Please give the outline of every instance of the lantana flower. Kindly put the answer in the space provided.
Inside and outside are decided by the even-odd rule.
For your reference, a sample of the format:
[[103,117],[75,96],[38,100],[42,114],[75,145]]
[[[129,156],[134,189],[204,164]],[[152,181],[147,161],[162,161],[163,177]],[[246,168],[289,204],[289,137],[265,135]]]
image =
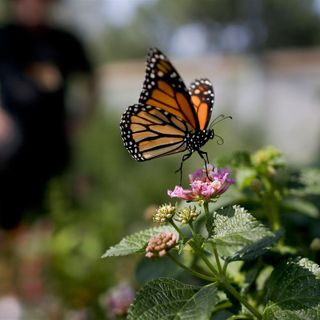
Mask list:
[[134,297],[134,291],[130,285],[126,283],[122,283],[119,285],[109,290],[106,295],[102,299],[102,304],[106,306],[108,311],[108,318],[113,319],[119,319],[117,318],[126,315],[130,305],[133,301]]
[[174,247],[176,245],[177,241],[177,235],[171,232],[163,232],[159,234],[152,237],[149,241],[147,246],[145,250],[146,254],[145,255],[146,257],[151,258],[162,257],[166,255],[167,251]]
[[186,207],[178,211],[176,216],[175,219],[177,221],[181,223],[182,224],[186,224],[191,222],[195,220],[199,216],[200,212],[196,211],[196,207],[195,206],[193,207]]
[[176,210],[175,206],[173,206],[170,204],[165,204],[161,206],[155,211],[155,212],[153,216],[153,221],[160,224],[164,224],[168,222],[174,215]]
[[226,168],[222,169],[215,168],[211,165],[207,165],[207,169],[197,169],[194,173],[189,175],[189,178],[191,189],[184,189],[180,186],[176,186],[174,190],[168,190],[168,195],[173,198],[174,197],[189,201],[205,201],[207,202],[219,197],[222,194],[235,182],[230,176],[230,170]]

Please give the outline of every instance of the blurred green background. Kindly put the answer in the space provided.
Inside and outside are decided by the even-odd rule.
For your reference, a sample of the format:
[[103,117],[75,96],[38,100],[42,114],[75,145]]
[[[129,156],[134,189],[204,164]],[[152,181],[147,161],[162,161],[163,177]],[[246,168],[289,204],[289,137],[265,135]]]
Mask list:
[[[94,63],[99,86],[99,100],[96,113],[92,120],[72,138],[73,163],[65,174],[52,180],[47,191],[47,208],[40,221],[34,221],[31,230],[39,230],[24,247],[22,256],[37,255],[46,257],[45,270],[42,280],[46,289],[36,303],[27,303],[30,314],[44,317],[73,318],[79,310],[89,312],[94,319],[103,319],[105,310],[103,295],[112,286],[124,280],[131,281],[135,261],[128,259],[101,260],[100,257],[106,249],[127,234],[149,224],[152,207],[168,201],[166,191],[178,183],[178,176],[173,173],[180,163],[181,155],[140,163],[135,162],[123,147],[119,132],[120,116],[127,106],[137,102],[144,78],[144,58],[148,47],[157,47],[166,53],[188,85],[194,78],[208,77],[213,82],[216,95],[214,114],[226,113],[232,115],[233,119],[217,126],[215,130],[226,141],[221,146],[211,141],[206,146],[211,161],[239,150],[252,151],[264,145],[274,145],[282,150],[292,166],[319,165],[320,155],[320,0],[314,0],[77,0],[59,0],[51,17],[53,22],[81,36]],[[202,165],[202,161],[194,155],[184,168],[185,175]],[[1,21],[6,21],[10,14],[7,3],[3,0],[0,4]],[[76,108],[78,96],[77,89],[70,93],[70,108]],[[51,226],[49,235],[42,231],[43,218]],[[34,248],[33,243],[45,243],[45,248]]]

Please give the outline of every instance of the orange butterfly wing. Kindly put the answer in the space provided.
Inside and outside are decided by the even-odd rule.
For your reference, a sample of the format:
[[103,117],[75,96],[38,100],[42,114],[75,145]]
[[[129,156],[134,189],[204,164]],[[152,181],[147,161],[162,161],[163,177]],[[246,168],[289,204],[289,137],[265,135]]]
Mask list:
[[139,101],[139,103],[129,107],[122,116],[120,124],[121,134],[124,144],[126,148],[135,160],[140,161],[144,161],[163,156],[185,151],[188,147],[188,139],[196,133],[207,128],[211,115],[213,104],[213,91],[211,83],[205,79],[197,80],[191,84],[189,93],[183,81],[166,56],[157,49],[150,49],[147,58],[146,75]]
[[126,148],[135,160],[139,161],[143,161],[163,156],[185,151],[187,147],[185,139],[185,132],[189,130],[190,125],[180,120],[174,115],[153,106],[145,106],[137,103],[136,105],[130,106],[123,115],[120,123],[121,135]]
[[212,84],[209,79],[199,79],[201,80],[196,80],[190,85],[189,92],[192,102],[196,112],[199,123],[200,129],[203,130],[207,128],[209,124],[213,108],[214,102],[214,92]]
[[147,105],[160,108],[161,110],[165,111],[190,124],[193,129],[197,130],[200,128],[198,118],[192,103],[187,89],[181,77],[164,54],[157,49],[154,48],[149,50],[147,57],[146,68],[146,75],[141,95],[139,101],[140,104]]

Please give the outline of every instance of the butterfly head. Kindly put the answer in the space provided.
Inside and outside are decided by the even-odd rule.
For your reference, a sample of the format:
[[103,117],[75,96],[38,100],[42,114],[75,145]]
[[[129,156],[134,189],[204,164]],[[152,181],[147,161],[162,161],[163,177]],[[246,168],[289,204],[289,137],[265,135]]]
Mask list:
[[207,130],[207,131],[209,139],[213,139],[215,136],[214,130],[212,129],[211,129]]
[[195,131],[197,132],[190,134],[189,132],[186,136],[185,140],[187,143],[187,149],[191,152],[199,151],[202,146],[210,139],[213,139],[215,135],[213,129],[206,129],[208,130],[203,130]]

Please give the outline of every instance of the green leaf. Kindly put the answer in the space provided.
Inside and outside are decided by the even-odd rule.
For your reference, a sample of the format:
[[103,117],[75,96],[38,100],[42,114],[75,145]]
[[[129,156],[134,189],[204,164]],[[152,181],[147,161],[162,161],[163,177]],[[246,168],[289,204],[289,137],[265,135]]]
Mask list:
[[[232,156],[230,160],[232,164],[236,167],[242,167],[240,166],[250,167],[252,166],[250,153],[246,151],[236,151]],[[228,163],[226,163],[226,164],[222,166],[228,166]]]
[[201,247],[204,242],[205,242],[205,238],[200,234],[195,234],[193,238],[190,239],[185,243],[191,246],[193,249],[196,245],[196,247]]
[[283,233],[283,232],[280,231],[275,234],[273,234],[270,236],[265,237],[249,245],[238,251],[234,254],[226,259],[229,261],[236,261],[240,260],[247,261],[253,260],[262,255],[282,237]]
[[165,231],[174,232],[176,233],[172,226],[162,226],[160,227],[147,229],[133,234],[124,238],[116,245],[109,248],[104,254],[102,258],[114,256],[122,256],[129,255],[135,253],[139,253],[143,252],[150,238]]
[[293,210],[300,213],[304,214],[312,218],[318,218],[319,216],[319,210],[316,205],[310,202],[296,198],[289,198],[288,200],[284,201],[283,200],[283,205],[285,205],[286,209]]
[[163,278],[161,279],[153,280],[148,283],[138,292],[134,301],[129,310],[127,319],[130,320],[190,320],[194,319],[205,320],[209,320],[212,312],[217,304],[223,299],[219,293],[215,284],[208,285],[200,289],[194,286],[185,284],[173,279],[167,278]]
[[140,286],[145,284],[150,281],[155,279],[168,277],[173,278],[177,278],[180,273],[182,269],[174,262],[167,256],[165,256],[160,259],[151,259],[141,258],[135,269],[135,279]]
[[305,258],[301,259],[294,259],[287,261],[276,268],[271,275],[267,288],[267,298],[268,302],[263,314],[263,320],[315,320],[320,319],[320,269],[318,265],[311,261]]
[[257,176],[257,172],[252,168],[242,168],[240,167],[236,172],[236,182],[240,189],[243,189],[250,186],[252,182],[256,177]]
[[221,301],[216,284],[211,284],[201,288],[182,308],[177,314],[174,319],[192,320],[196,319],[203,320],[210,319],[210,317],[217,304]]
[[[214,221],[211,238],[208,240],[214,243],[220,255],[226,258],[229,257],[233,260],[241,259],[248,258],[253,258],[258,256],[258,251],[265,246],[267,247],[274,243],[274,239],[275,235],[266,227],[259,222],[249,213],[245,209],[238,206],[223,208],[214,213]],[[257,242],[259,242],[256,245],[252,245]],[[238,251],[241,252],[237,254]]]
[[301,186],[298,188],[293,189],[292,188],[291,193],[295,195],[301,195],[301,196],[313,194],[314,195],[320,195],[320,169],[318,168],[306,168],[302,170],[301,171],[299,177],[293,181],[297,183]]
[[256,168],[261,170],[264,171],[270,166],[277,168],[283,167],[287,164],[283,158],[281,151],[276,148],[273,146],[265,146],[254,153],[251,157],[252,162]]

